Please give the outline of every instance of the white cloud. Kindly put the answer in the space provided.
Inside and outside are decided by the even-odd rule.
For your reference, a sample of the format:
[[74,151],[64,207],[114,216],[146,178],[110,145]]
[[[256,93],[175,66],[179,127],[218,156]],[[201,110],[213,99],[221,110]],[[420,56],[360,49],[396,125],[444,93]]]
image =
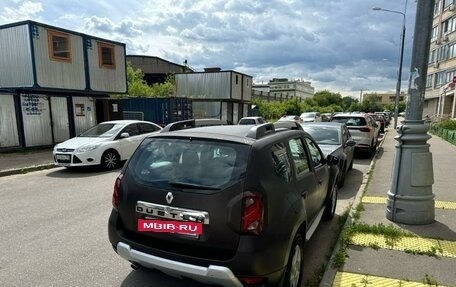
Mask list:
[[34,17],[38,14],[43,11],[42,3],[38,2],[28,1],[23,1],[21,4],[21,1],[13,1],[14,4],[18,4],[18,6],[14,5],[11,7],[4,7],[0,17],[5,21],[14,22],[19,21],[28,20]]

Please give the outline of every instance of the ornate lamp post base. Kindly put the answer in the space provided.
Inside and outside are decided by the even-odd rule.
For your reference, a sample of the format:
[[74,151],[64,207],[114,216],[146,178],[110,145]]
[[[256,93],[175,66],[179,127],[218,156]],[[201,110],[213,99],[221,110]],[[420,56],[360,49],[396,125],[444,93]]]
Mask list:
[[391,188],[387,194],[386,218],[394,222],[408,224],[429,224],[434,222],[435,218],[434,195],[432,192],[432,185],[434,181],[432,155],[429,150],[430,145],[426,142],[432,137],[428,134],[429,126],[425,124],[423,120],[406,120],[403,125],[397,128],[398,135],[394,138],[397,142],[393,169],[392,174]]

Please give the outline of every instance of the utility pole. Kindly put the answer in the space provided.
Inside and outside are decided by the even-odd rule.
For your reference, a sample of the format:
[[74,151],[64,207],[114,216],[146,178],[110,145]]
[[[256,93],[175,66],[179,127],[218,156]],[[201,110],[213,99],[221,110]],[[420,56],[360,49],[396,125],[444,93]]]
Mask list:
[[431,137],[428,133],[429,127],[422,118],[427,75],[427,65],[428,61],[435,0],[417,0],[412,56],[409,80],[408,97],[404,124],[397,128],[396,147],[392,174],[391,187],[387,194],[386,218],[394,222],[409,224],[429,224],[434,222],[435,216],[434,195],[431,190],[434,182],[432,155],[429,151],[430,146],[427,142]]

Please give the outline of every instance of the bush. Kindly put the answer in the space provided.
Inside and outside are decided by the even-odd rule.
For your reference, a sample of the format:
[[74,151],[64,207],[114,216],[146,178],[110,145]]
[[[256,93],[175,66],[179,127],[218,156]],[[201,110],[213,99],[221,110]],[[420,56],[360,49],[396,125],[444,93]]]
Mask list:
[[456,120],[450,119],[445,119],[447,120],[443,120],[435,125],[437,126],[435,127],[442,129],[452,130],[456,130]]

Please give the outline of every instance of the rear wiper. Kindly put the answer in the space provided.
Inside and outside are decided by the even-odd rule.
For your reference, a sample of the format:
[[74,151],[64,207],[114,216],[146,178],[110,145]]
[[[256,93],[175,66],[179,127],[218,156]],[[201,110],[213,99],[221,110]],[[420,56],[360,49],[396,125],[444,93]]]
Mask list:
[[220,190],[220,188],[216,187],[203,185],[197,184],[188,183],[184,182],[172,181],[168,181],[168,185],[169,184],[173,186],[184,187],[196,189],[216,190]]

